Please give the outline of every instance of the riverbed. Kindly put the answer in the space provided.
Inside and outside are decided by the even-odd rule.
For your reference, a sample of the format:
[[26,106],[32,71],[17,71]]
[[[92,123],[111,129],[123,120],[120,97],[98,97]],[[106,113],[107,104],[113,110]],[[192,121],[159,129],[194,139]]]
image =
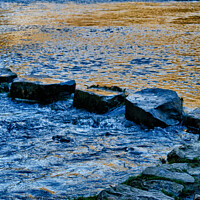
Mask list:
[[[76,80],[77,86],[82,88],[90,84],[108,85],[116,85],[126,89],[130,93],[148,87],[157,87],[175,90],[184,100],[184,106],[192,108],[200,107],[200,99],[199,95],[200,55],[199,40],[200,2],[142,2],[100,3],[64,2],[60,3],[50,2],[2,2],[0,4],[0,67],[9,67],[22,78],[28,75],[47,75],[54,78],[71,79]],[[60,101],[49,105],[32,104],[10,99],[4,92],[0,97],[0,135],[0,171],[1,181],[0,198],[31,199],[64,199],[72,197],[93,195],[108,187],[124,181],[131,175],[139,174],[145,167],[161,163],[159,158],[166,158],[167,153],[175,146],[196,141],[199,136],[189,133],[185,127],[180,125],[163,129],[157,128],[149,130],[144,127],[140,127],[125,119],[123,106],[103,115],[99,115],[76,109],[72,107],[73,95],[64,101]]]

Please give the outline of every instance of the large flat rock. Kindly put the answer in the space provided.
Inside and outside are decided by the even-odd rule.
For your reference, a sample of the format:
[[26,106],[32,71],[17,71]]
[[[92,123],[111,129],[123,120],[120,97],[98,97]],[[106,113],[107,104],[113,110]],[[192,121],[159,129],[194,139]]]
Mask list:
[[174,198],[168,196],[159,191],[147,191],[135,188],[125,185],[118,185],[115,187],[103,190],[97,197],[97,200],[136,200],[144,199],[147,200],[173,200]]
[[13,81],[13,78],[14,80],[17,76],[17,74],[13,73],[10,69],[6,68],[1,68],[0,71],[0,83],[8,82],[9,83]]
[[13,98],[18,98],[22,99],[35,100],[41,102],[48,103],[53,101],[58,100],[69,94],[74,93],[76,84],[74,80],[59,80],[50,78],[46,78],[38,76],[33,76],[35,77],[18,78],[14,80],[11,86],[10,96]]
[[173,196],[177,196],[183,191],[184,187],[184,186],[178,183],[172,181],[164,180],[157,180],[156,177],[154,181],[154,179],[150,180],[145,176],[142,178],[143,177],[136,178],[138,177],[133,178],[133,180],[127,184],[133,187],[140,188],[147,191],[155,190],[159,191],[163,191],[163,190],[169,193],[175,195]]
[[124,102],[124,97],[122,92],[115,91],[102,89],[100,88],[89,88],[84,90],[76,89],[74,96],[74,98],[73,105],[77,108],[82,108],[88,110],[86,111],[102,114],[108,112],[109,110],[114,108],[120,105]]
[[171,180],[177,180],[181,181],[185,183],[194,183],[195,181],[195,180],[192,176],[188,174],[183,172],[183,173],[173,171],[175,172],[173,172],[168,170],[162,167],[147,167],[142,173],[143,175],[154,176],[155,176],[168,179]]
[[182,113],[183,109],[182,104],[182,100],[177,94],[177,93],[171,90],[155,88],[150,88],[152,89],[147,88],[147,89],[142,90],[130,95],[126,98],[126,110],[125,114],[127,119],[135,122],[136,123],[144,125],[150,128],[158,127],[165,127],[171,125],[177,125],[182,119]]

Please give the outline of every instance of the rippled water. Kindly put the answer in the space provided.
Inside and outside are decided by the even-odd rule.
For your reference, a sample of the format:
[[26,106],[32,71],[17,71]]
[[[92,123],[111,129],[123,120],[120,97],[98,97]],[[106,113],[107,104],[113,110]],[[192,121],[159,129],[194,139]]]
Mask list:
[[[137,90],[147,87],[154,87],[169,88],[175,90],[184,97],[185,105],[189,107],[199,107],[200,102],[199,98],[200,50],[199,32],[200,14],[200,2],[124,3],[105,3],[91,4],[28,2],[30,3],[8,3],[0,1],[0,63],[2,67],[9,67],[20,76],[44,74],[63,79],[68,78],[75,79],[79,88],[89,84],[116,85],[133,90]],[[28,104],[12,100],[5,94],[0,94],[0,195],[1,199],[13,198],[18,199],[27,198],[65,199],[70,197],[85,196],[96,194],[104,188],[122,182],[131,175],[140,173],[146,166],[159,164],[159,157],[164,157],[176,145],[197,141],[197,136],[186,132],[185,127],[181,126],[169,127],[165,129],[146,130],[139,127],[124,118],[124,106],[104,115],[97,115],[72,108],[72,97],[66,101],[44,106],[36,104]]]
[[78,86],[91,84],[112,85],[116,85],[134,90],[138,90],[142,88],[151,87],[169,88],[174,90],[184,97],[185,105],[191,107],[199,107],[200,103],[200,84],[199,80],[200,72],[200,39],[199,35],[200,27],[200,2],[173,2],[151,3],[112,3],[108,4],[104,3],[90,4],[60,3],[41,3],[36,3],[25,4],[11,3],[1,3],[0,30],[0,40],[1,44],[0,51],[2,65],[11,67],[19,76],[45,74],[58,78],[70,78],[76,80]]
[[1,199],[13,198],[15,199],[30,198],[65,199],[70,197],[85,196],[96,194],[106,187],[125,181],[129,176],[140,173],[146,166],[155,165],[160,163],[159,158],[166,158],[166,154],[176,145],[192,143],[197,140],[198,136],[186,132],[184,127],[180,126],[165,128],[167,129],[157,128],[154,130],[144,130],[124,118],[124,106],[109,113],[104,115],[94,115],[81,110],[77,110],[72,107],[72,99],[62,102],[55,103],[51,105],[43,106],[36,104],[32,105],[10,100],[5,94],[1,94],[0,115],[0,193]]

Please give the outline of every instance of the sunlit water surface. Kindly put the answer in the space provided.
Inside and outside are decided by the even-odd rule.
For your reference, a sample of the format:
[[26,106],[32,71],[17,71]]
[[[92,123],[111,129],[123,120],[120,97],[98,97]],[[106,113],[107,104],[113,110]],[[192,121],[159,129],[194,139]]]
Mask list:
[[1,64],[13,68],[11,69],[21,76],[43,74],[58,78],[68,78],[76,80],[78,86],[91,84],[112,85],[116,85],[134,90],[149,87],[158,87],[172,89],[178,92],[185,99],[185,105],[192,107],[199,107],[200,103],[200,84],[199,80],[200,74],[200,39],[199,35],[200,27],[200,2],[181,2],[177,3],[173,2],[153,3],[135,3],[131,3],[89,4],[91,5],[68,3],[63,4],[49,3],[32,3],[28,4],[6,3],[1,3],[0,29],[1,57]]
[[[200,2],[124,3],[79,4],[71,3],[33,3],[25,4],[0,2],[0,67],[9,67],[21,77],[28,75],[48,75],[54,78],[75,79],[78,87],[94,84],[107,85],[116,85],[134,91],[149,87],[158,87],[176,90],[184,99],[185,106],[193,108],[200,107],[200,83],[199,79],[200,75]],[[124,107],[105,115],[97,115],[74,109],[71,98],[65,102],[59,102],[48,106],[32,105],[13,101],[1,93],[0,116],[1,139],[0,144],[0,198],[7,198],[64,198],[97,194],[103,188],[122,182],[132,174],[137,174],[147,166],[159,163],[159,158],[164,156],[176,145],[197,141],[197,136],[187,133],[185,127],[180,126],[163,129],[145,130],[124,119]],[[57,136],[65,137],[64,141]]]

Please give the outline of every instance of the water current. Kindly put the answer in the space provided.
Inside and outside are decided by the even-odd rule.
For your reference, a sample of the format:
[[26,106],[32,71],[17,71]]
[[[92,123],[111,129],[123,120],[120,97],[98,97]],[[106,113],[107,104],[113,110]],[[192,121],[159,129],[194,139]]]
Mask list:
[[[172,89],[184,98],[184,105],[191,108],[200,107],[200,83],[199,79],[200,71],[200,25],[200,2],[96,2],[26,1],[10,1],[0,1],[0,67],[9,67],[21,77],[29,75],[48,75],[54,78],[75,79],[78,87],[94,84],[105,85],[116,85],[126,89],[130,92],[139,90],[148,87],[156,87]],[[167,153],[175,146],[186,143],[191,143],[197,140],[197,136],[187,132],[183,125],[162,129],[146,130],[125,119],[123,106],[109,113],[102,115],[92,114],[72,107],[72,97],[65,101],[61,101],[49,105],[29,104],[15,100],[11,100],[6,94],[0,94],[0,199],[7,199],[64,199],[72,197],[94,195],[104,188],[124,181],[131,175],[140,173],[146,166],[160,164],[159,158],[166,158]]]

